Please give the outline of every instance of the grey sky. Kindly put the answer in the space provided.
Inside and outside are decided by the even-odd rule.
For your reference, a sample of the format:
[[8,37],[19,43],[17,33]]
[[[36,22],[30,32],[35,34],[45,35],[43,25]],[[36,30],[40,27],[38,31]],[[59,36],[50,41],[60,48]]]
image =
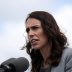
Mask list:
[[51,10],[53,6],[54,9],[56,2],[57,4],[57,0],[0,0],[0,17],[4,20],[12,20],[10,21],[15,20],[15,21],[18,20],[24,19],[25,15],[31,11],[36,10],[47,10],[45,11],[50,10]]
[[[7,21],[15,21],[22,20],[27,16],[25,15],[32,11],[37,10],[42,10],[49,11],[53,13],[57,12],[56,11],[57,8],[58,10],[58,8],[66,3],[71,4],[70,3],[71,3],[71,0],[66,1],[68,0],[0,0],[0,19],[4,21],[2,22]],[[68,2],[69,2],[69,3],[68,3]]]

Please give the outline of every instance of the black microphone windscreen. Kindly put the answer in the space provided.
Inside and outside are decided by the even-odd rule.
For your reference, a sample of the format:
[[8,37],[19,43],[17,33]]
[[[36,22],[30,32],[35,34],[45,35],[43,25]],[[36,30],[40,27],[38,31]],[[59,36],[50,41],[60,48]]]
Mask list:
[[1,63],[1,65],[7,65],[11,62],[15,60],[17,58],[11,58]]
[[13,61],[8,65],[16,71],[14,72],[23,72],[27,70],[29,66],[29,62],[26,58],[22,57],[18,58]]

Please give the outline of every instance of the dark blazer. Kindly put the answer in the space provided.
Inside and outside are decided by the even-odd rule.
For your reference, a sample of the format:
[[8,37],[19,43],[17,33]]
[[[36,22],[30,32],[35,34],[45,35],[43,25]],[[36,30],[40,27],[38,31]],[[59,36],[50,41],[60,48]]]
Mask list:
[[51,72],[72,72],[72,48],[66,48],[63,52],[60,63],[59,64],[57,67],[52,67]]

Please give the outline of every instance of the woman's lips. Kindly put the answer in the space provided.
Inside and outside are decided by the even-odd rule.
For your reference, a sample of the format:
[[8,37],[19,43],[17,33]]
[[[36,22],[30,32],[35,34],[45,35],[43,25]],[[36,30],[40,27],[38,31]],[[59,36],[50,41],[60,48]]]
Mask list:
[[38,44],[37,43],[38,40],[36,39],[32,39],[31,42],[32,45]]

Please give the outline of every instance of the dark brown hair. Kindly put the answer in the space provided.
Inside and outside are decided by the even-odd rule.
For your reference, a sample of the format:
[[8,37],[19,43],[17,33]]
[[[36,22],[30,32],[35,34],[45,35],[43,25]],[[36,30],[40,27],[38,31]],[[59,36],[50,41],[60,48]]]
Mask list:
[[[52,43],[51,50],[51,54],[49,58],[51,61],[51,66],[57,66],[59,64],[62,54],[63,49],[65,49],[67,45],[67,39],[65,35],[60,31],[59,27],[56,22],[54,18],[50,13],[43,11],[35,11],[31,13],[30,13],[26,19],[27,22],[28,18],[34,18],[39,20],[40,21],[45,34],[46,34],[48,38],[48,42],[51,42]],[[30,42],[28,42],[26,46],[27,52],[30,56],[31,58],[32,63],[32,67],[31,72],[39,72],[41,65],[43,61],[43,58],[39,50],[34,50],[34,49],[31,51],[30,52],[31,46]]]

